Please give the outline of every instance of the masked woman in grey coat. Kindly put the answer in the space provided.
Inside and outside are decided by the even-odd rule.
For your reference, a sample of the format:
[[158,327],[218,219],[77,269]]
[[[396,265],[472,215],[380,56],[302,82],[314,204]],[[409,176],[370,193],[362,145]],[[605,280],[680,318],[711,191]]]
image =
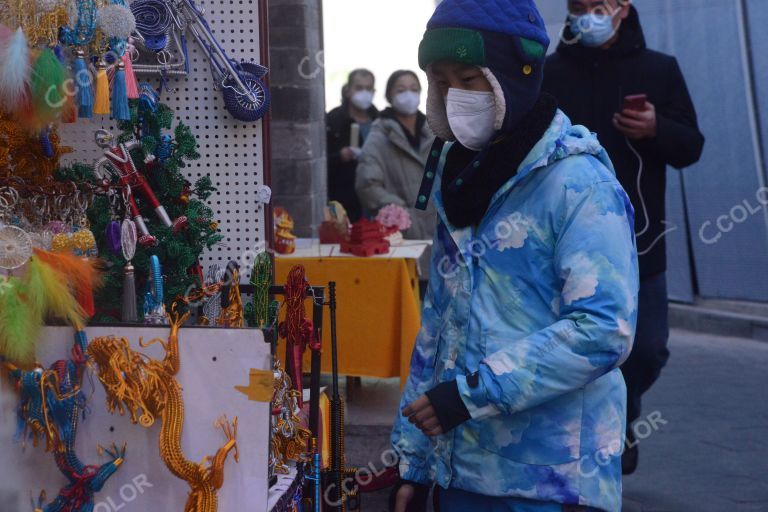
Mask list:
[[427,125],[425,115],[419,111],[421,83],[413,71],[401,70],[393,73],[387,82],[386,98],[392,107],[386,109],[374,123],[363,147],[357,170],[356,190],[363,208],[373,216],[383,207],[393,203],[406,208],[411,216],[413,226],[404,232],[404,238],[414,240],[432,240],[437,212],[431,206],[426,212],[414,209],[428,155],[435,136]]

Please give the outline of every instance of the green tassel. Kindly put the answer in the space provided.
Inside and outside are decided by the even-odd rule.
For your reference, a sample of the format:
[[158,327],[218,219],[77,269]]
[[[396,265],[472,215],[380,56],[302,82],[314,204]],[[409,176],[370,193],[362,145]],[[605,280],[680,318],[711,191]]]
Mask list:
[[35,310],[35,306],[25,301],[27,294],[22,282],[16,278],[11,278],[0,281],[0,343],[0,354],[10,361],[21,364],[29,364],[34,362],[35,356],[35,344],[38,338],[42,323],[42,319],[39,310]]
[[63,84],[67,77],[67,73],[61,62],[57,57],[53,49],[45,48],[35,62],[32,72],[30,86],[32,93],[36,120],[42,125],[55,121],[60,114],[66,102],[63,90]]

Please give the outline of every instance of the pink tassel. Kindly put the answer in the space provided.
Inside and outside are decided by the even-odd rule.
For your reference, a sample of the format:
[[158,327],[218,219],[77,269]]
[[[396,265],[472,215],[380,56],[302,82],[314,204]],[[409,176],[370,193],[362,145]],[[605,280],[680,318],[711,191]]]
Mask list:
[[138,82],[133,68],[131,59],[127,52],[122,57],[125,67],[126,88],[128,99],[138,99],[139,95]]

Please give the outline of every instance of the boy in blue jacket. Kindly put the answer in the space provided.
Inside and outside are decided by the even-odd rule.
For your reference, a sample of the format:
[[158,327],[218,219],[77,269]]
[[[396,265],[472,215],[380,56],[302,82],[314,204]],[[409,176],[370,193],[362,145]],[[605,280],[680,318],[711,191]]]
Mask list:
[[479,510],[555,512],[577,510],[619,511],[621,507],[621,458],[627,392],[618,367],[630,353],[635,328],[638,276],[633,207],[615,177],[612,164],[594,134],[583,126],[573,126],[552,97],[540,93],[544,57],[549,43],[543,21],[532,0],[442,0],[429,23],[418,54],[429,79],[427,114],[431,128],[445,145],[435,144],[418,201],[424,207],[432,190],[438,214],[430,280],[424,304],[422,326],[411,360],[411,371],[391,440],[400,457],[401,484],[392,499],[397,512],[425,510],[426,493],[434,483],[441,512]]

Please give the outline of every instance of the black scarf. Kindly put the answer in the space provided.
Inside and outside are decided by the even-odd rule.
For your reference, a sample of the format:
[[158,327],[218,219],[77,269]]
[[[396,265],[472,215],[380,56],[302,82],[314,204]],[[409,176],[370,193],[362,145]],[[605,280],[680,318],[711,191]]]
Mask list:
[[448,153],[442,179],[441,188],[445,211],[449,221],[458,228],[478,225],[485,214],[493,196],[503,185],[517,173],[518,167],[550,126],[557,109],[557,103],[554,97],[543,92],[534,106],[514,129],[498,138],[489,148],[479,153],[468,149],[456,141]]

